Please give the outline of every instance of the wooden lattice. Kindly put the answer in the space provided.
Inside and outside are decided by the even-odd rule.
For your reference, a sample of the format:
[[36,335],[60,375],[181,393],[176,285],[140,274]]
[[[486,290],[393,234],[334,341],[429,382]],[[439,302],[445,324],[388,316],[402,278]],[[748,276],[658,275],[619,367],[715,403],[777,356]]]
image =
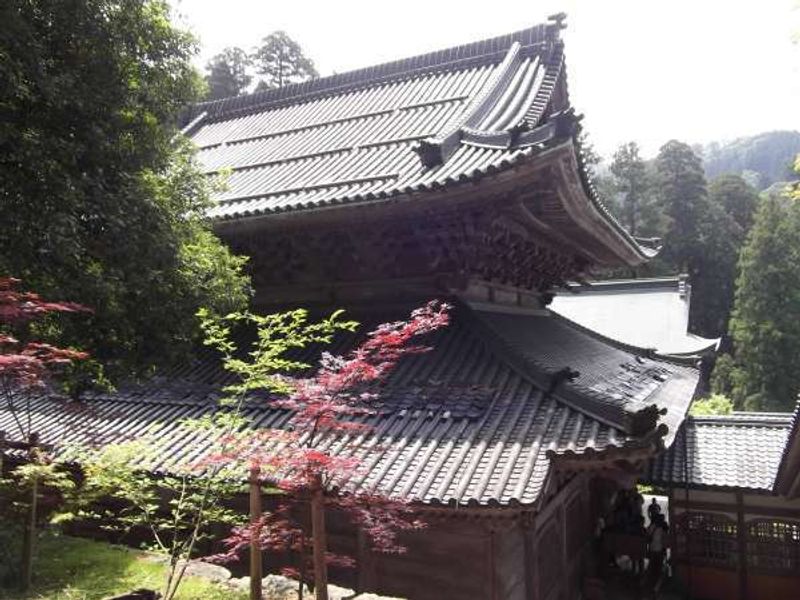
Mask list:
[[710,513],[693,512],[679,515],[673,524],[675,528],[675,549],[677,556],[680,560],[688,560],[695,564],[703,564],[726,568],[737,568],[739,563],[739,555],[737,541],[738,526],[736,521],[726,515]]
[[789,573],[796,574],[800,569],[800,522],[777,520],[760,519],[747,523],[747,564],[750,569],[775,573]]

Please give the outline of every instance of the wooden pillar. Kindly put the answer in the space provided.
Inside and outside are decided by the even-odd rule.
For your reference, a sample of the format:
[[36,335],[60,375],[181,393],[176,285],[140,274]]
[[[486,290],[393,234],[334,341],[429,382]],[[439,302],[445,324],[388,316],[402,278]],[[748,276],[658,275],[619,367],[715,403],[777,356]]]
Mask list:
[[327,543],[326,539],[324,495],[323,488],[319,480],[312,491],[311,503],[314,579],[316,600],[328,600],[328,594],[327,587],[328,581],[326,555]]
[[534,543],[535,527],[536,522],[534,517],[528,514],[523,517],[522,526],[525,571],[526,600],[537,600],[538,596],[538,568],[536,551]]
[[736,491],[737,513],[737,541],[739,561],[738,565],[739,583],[740,592],[739,596],[741,600],[748,600],[747,566],[746,553],[747,555],[746,536],[746,527],[744,515],[743,491]]
[[262,600],[262,578],[263,574],[262,563],[262,552],[259,538],[259,528],[254,526],[260,521],[262,515],[261,488],[260,479],[260,467],[252,467],[250,471],[250,478],[249,482],[250,488],[249,502],[250,516],[250,522],[253,527],[251,531],[250,552],[250,600]]

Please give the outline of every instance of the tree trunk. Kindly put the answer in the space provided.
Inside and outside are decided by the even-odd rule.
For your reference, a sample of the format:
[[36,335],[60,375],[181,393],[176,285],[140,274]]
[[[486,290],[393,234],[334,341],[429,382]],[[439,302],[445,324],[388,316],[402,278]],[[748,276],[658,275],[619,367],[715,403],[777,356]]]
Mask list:
[[[37,520],[38,488],[38,478],[35,474],[31,484],[31,500],[28,521],[23,539],[22,572],[21,588],[25,591],[29,590],[32,584],[34,556]],[[31,434],[28,441],[29,445],[28,454],[29,461],[32,463],[38,460],[37,449],[39,439],[37,434]]]
[[[254,528],[251,533],[250,552],[250,600],[262,600],[263,593],[262,590],[262,553],[258,536],[258,530]],[[250,469],[250,525],[254,525],[262,518],[261,494],[260,479],[259,481],[260,470],[257,466]]]
[[298,571],[299,573],[298,600],[304,600],[304,589],[306,577],[306,566],[307,562],[306,557],[306,552],[305,533],[301,531],[300,538],[300,548],[299,555],[300,559]]
[[323,491],[321,479],[318,478],[312,491],[311,504],[312,535],[313,547],[314,582],[316,600],[328,600],[328,592],[327,588],[328,582],[326,555],[327,550]]

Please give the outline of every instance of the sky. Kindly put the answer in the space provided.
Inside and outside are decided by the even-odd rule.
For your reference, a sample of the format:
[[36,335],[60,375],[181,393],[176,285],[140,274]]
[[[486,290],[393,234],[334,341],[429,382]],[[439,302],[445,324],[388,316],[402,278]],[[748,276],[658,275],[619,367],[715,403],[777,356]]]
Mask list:
[[331,1],[285,0],[278,2],[251,0],[177,0],[178,21],[198,35],[202,46],[196,62],[201,69],[210,57],[229,45],[251,50],[263,36],[279,28],[299,42],[324,76],[512,32],[544,21],[550,13],[567,12],[565,38],[569,88],[573,107],[585,116],[584,124],[597,150],[608,157],[620,143],[638,141],[645,156],[651,156],[670,138],[692,143],[724,141],[775,129],[800,129],[800,0],[480,0],[409,0],[381,1],[341,0]]

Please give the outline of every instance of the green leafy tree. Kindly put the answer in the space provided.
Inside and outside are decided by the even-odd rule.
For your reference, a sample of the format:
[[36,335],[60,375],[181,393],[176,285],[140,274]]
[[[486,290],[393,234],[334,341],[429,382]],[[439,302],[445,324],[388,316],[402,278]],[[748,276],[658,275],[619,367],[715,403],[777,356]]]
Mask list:
[[46,296],[67,297],[96,309],[89,323],[49,332],[59,343],[84,347],[97,359],[116,368],[111,373],[140,372],[181,355],[199,333],[193,314],[202,305],[223,311],[242,306],[248,296],[248,283],[242,272],[243,260],[233,256],[212,234],[204,215],[209,202],[208,184],[196,166],[189,146],[176,133],[177,114],[202,91],[202,80],[190,63],[196,48],[193,37],[170,24],[168,5],[161,0],[8,1],[0,5],[0,82],[0,214],[4,215],[0,238],[0,272],[13,273]]
[[735,352],[732,363],[727,365],[724,382],[719,374],[714,378],[717,389],[728,388],[737,407],[753,410],[791,410],[800,391],[800,194],[796,187],[789,198],[765,197],[760,202],[753,227],[741,254],[734,306],[730,327]]
[[229,47],[213,57],[207,64],[205,80],[208,86],[208,92],[207,99],[212,100],[240,95],[245,91],[252,81],[252,77],[248,71],[251,65],[251,58],[245,51],[237,47]]
[[713,394],[707,398],[702,398],[694,401],[691,406],[690,410],[690,414],[694,416],[702,416],[725,415],[733,413],[733,404],[731,400],[725,396],[720,394]]
[[[273,434],[254,431],[243,408],[258,395],[288,392],[291,388],[285,375],[311,366],[294,358],[292,353],[312,344],[329,344],[337,331],[353,331],[357,323],[340,319],[341,310],[318,322],[309,322],[308,312],[302,309],[262,316],[246,312],[237,312],[219,316],[202,308],[198,313],[206,343],[225,358],[224,367],[236,379],[222,390],[225,396],[202,417],[183,419],[168,437],[159,434],[160,423],[144,438],[108,445],[99,449],[74,446],[64,449],[59,460],[80,463],[82,471],[81,485],[72,492],[62,511],[72,510],[68,517],[96,523],[105,529],[122,532],[135,528],[147,534],[153,549],[167,557],[167,570],[161,593],[165,600],[172,600],[178,592],[190,560],[202,554],[203,544],[219,525],[243,526],[243,519],[228,508],[230,499],[242,492],[251,466],[246,455],[231,457],[243,444],[255,449]],[[200,440],[194,450],[182,453],[182,458],[165,461],[171,441],[177,438]],[[247,350],[240,345],[244,330],[256,330]],[[160,473],[157,478],[152,471],[157,465]]]
[[252,57],[256,71],[260,75],[257,91],[280,88],[288,84],[301,82],[318,76],[313,61],[306,57],[300,45],[283,31],[276,31],[263,38],[261,45],[253,52]]
[[655,200],[646,162],[641,158],[638,145],[633,141],[620,146],[614,155],[614,159],[610,166],[610,170],[614,178],[614,184],[619,206],[618,211],[622,223],[632,235],[646,237],[659,237],[663,232],[661,227],[663,219]]
[[[176,467],[156,478],[147,468],[158,463],[168,451],[164,438],[154,431],[149,437],[104,447],[99,450],[70,455],[81,462],[82,479],[80,487],[73,487],[67,495],[75,497],[61,510],[71,508],[74,512],[61,516],[61,520],[78,519],[107,531],[125,533],[135,529],[146,534],[154,551],[165,555],[167,564],[166,576],[162,586],[162,598],[172,600],[177,594],[191,560],[199,555],[202,543],[212,537],[215,526],[241,524],[243,517],[228,508],[228,502],[245,487],[232,476],[233,472],[217,469],[206,470],[201,477],[188,466]],[[187,420],[181,424],[186,429],[196,428],[197,424]]]

